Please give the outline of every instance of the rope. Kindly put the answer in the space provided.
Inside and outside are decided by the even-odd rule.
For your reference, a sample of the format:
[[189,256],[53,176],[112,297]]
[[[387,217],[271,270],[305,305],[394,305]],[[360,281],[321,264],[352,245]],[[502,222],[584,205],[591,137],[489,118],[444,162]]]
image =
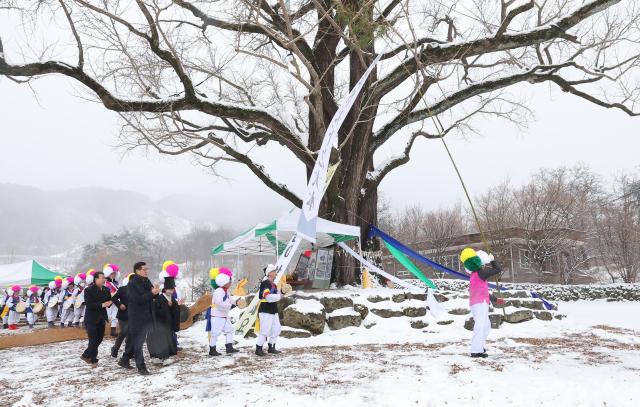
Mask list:
[[[437,115],[434,115],[425,99],[425,95],[423,90],[421,84],[417,82],[416,87],[422,101],[424,101],[425,107],[431,118],[434,126],[452,164],[460,182],[470,207],[484,247],[486,251],[491,252],[489,242],[486,237],[481,226],[479,219],[468,190],[457,165],[449,148],[445,140],[445,130]],[[425,81],[428,76],[425,71],[425,69],[414,49],[411,49],[414,58],[419,71]],[[500,291],[500,281],[498,275],[495,275],[496,289],[497,298],[502,298]],[[405,65],[401,64],[409,75],[411,77],[411,73]],[[507,314],[503,307],[503,314]]]
[[[489,252],[491,252],[491,248],[489,242],[486,237],[481,226],[476,210],[469,193],[466,185],[463,179],[456,163],[452,155],[450,150],[443,137],[441,139],[444,146],[454,168],[459,179],[472,212],[474,219],[482,240],[484,248]],[[495,277],[496,288],[495,293],[498,298],[503,299],[500,288],[500,282],[499,275],[497,274],[493,277]],[[503,315],[506,316],[506,312],[503,306]]]

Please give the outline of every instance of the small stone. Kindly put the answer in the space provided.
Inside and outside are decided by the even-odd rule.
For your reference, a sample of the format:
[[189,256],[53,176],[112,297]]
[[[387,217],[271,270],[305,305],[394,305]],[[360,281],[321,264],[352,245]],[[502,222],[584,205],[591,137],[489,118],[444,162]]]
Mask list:
[[410,323],[411,327],[415,329],[422,329],[426,328],[429,324],[429,323],[423,320],[411,320]]
[[451,320],[440,320],[442,321],[437,321],[437,324],[440,325],[448,325],[453,323],[455,321]]
[[448,313],[452,315],[466,315],[470,313],[470,312],[468,309],[464,308],[455,308],[448,311]]
[[534,318],[532,310],[517,310],[506,314],[503,321],[510,323],[517,323],[524,322],[530,320]]
[[501,293],[502,297],[505,298],[529,298],[530,296],[527,291],[519,290],[510,290],[502,292]]
[[521,306],[521,301],[516,299],[509,299],[511,300],[506,300],[504,301],[504,305],[503,307],[511,306],[513,307],[520,308]]
[[407,316],[408,317],[416,317],[425,316],[426,314],[426,307],[404,307],[402,311],[403,315]]
[[394,294],[392,297],[392,301],[398,303],[402,302],[406,300],[406,296],[405,293],[400,293],[398,294]]
[[489,318],[491,323],[491,328],[494,329],[498,329],[502,323],[504,319],[502,314],[499,314],[495,313],[493,314],[489,314]]
[[383,318],[386,318],[399,317],[403,316],[403,312],[399,310],[392,310],[385,308],[380,309],[376,308],[371,308],[370,311],[372,313]]
[[353,307],[353,300],[348,297],[321,297],[320,301],[324,307],[326,312],[330,313],[338,309],[349,307]]
[[473,317],[470,317],[466,319],[464,324],[464,328],[470,331],[472,331],[474,327],[474,321]]
[[327,323],[330,329],[335,330],[343,329],[347,327],[360,327],[362,320],[360,314],[357,312],[352,310],[352,314],[340,315],[333,315],[329,314],[327,317]]
[[373,295],[375,296],[370,296],[366,299],[370,302],[375,303],[385,301],[390,299],[388,297],[384,297],[377,295]]
[[544,305],[541,301],[537,300],[525,300],[521,301],[521,307],[534,310],[544,310]]
[[311,332],[305,330],[299,329],[294,329],[287,327],[282,327],[282,332],[281,330],[280,336],[284,337],[285,338],[308,338],[312,336]]
[[534,315],[537,319],[546,321],[550,321],[553,319],[553,315],[548,311],[534,311]]
[[407,300],[413,299],[421,301],[426,301],[427,295],[426,293],[418,293],[408,292],[410,293],[406,293],[405,296]]
[[[498,329],[502,323],[503,321],[503,316],[500,314],[489,314],[489,317],[488,315],[490,321],[491,329]],[[466,329],[472,331],[474,327],[474,322],[475,324],[473,317],[470,317],[465,320],[464,327]]]
[[353,309],[359,313],[360,313],[362,319],[364,320],[367,316],[369,312],[369,310],[365,305],[361,304],[354,304]]

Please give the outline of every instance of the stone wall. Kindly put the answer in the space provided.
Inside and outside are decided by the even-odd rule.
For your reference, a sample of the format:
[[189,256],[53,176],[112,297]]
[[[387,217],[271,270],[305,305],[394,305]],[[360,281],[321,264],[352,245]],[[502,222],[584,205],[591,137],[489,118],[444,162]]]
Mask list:
[[[562,301],[593,300],[606,299],[610,301],[640,301],[640,284],[621,284],[599,285],[554,285],[523,283],[510,283],[503,284],[505,288],[519,290],[533,291],[539,294],[544,298],[551,301]],[[460,280],[440,279],[441,280],[433,280],[440,290],[457,291],[464,291],[468,290],[468,282]],[[413,284],[419,285],[420,282],[412,280]]]

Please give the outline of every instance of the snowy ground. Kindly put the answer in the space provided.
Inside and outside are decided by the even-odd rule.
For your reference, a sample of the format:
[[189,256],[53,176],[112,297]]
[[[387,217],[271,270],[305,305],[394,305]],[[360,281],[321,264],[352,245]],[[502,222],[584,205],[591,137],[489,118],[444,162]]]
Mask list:
[[91,369],[78,358],[86,343],[74,342],[0,351],[0,405],[30,406],[97,405],[113,406],[134,405],[155,405],[169,401],[174,406],[347,406],[405,406],[477,405],[640,406],[640,302],[582,302],[560,303],[560,310],[569,317],[561,321],[534,321],[513,325],[506,324],[491,333],[487,351],[492,355],[484,361],[467,357],[469,333],[457,319],[454,325],[441,326],[433,323],[423,330],[411,329],[406,317],[385,319],[372,316],[378,324],[369,329],[362,327],[331,331],[309,339],[280,339],[283,355],[260,358],[253,355],[254,340],[240,340],[240,354],[213,358],[206,356],[206,335],[201,322],[179,335],[184,350],[174,365],[160,368],[150,366],[153,376],[143,377],[119,369],[108,355],[110,339],[101,347],[99,368]]

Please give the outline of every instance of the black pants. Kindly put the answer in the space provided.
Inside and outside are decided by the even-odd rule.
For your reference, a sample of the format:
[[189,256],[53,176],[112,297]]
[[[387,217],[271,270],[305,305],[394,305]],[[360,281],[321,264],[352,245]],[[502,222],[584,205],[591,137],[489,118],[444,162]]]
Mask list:
[[102,320],[97,322],[91,322],[85,325],[89,341],[88,346],[84,352],[83,357],[89,358],[92,363],[97,363],[98,349],[103,339],[104,335],[105,326],[105,322],[106,321]]
[[129,333],[127,336],[127,340],[124,353],[122,358],[125,362],[129,362],[134,357],[136,366],[139,369],[146,367],[144,359],[143,348],[147,335],[151,327],[151,323],[139,328],[132,333],[129,329]]
[[120,331],[118,336],[115,341],[113,348],[118,352],[123,342],[127,336],[128,334],[128,320],[120,320],[119,318],[118,322]]

